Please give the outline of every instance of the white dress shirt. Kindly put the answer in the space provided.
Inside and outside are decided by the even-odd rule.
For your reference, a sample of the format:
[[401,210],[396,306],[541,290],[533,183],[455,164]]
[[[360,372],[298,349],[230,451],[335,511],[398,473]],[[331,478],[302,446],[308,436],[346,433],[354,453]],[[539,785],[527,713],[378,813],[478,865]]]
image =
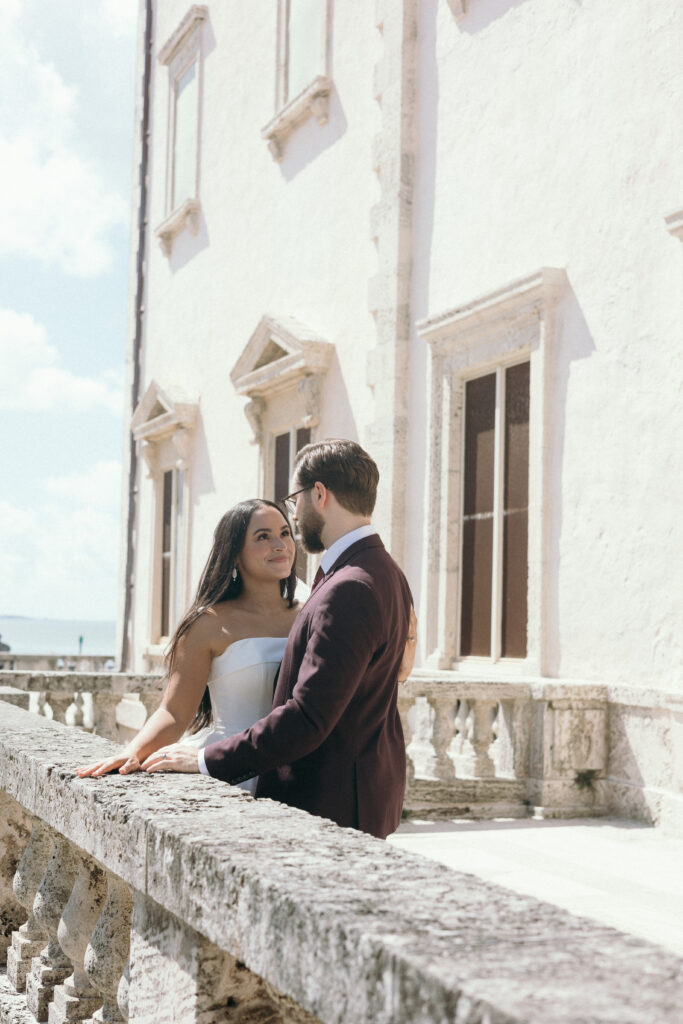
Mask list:
[[[378,532],[372,524],[365,524],[341,536],[324,553],[321,560],[321,567],[326,575],[338,559],[351,545],[364,538],[374,535]],[[205,775],[210,776],[204,757],[204,747],[197,754],[199,772]]]

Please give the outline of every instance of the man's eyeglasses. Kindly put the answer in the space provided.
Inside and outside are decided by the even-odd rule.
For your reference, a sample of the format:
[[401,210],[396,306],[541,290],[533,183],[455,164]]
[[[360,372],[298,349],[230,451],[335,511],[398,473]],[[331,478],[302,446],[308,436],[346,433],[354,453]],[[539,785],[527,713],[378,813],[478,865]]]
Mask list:
[[311,486],[303,488],[286,496],[286,497],[279,499],[280,503],[285,506],[286,511],[288,512],[290,516],[294,514],[296,506],[296,497],[300,494],[312,489],[313,484]]

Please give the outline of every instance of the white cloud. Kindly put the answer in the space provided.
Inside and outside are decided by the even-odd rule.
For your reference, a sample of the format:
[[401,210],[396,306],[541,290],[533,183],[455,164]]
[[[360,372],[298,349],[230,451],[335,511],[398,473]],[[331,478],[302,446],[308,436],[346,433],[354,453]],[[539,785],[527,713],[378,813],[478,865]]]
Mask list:
[[119,375],[110,370],[97,378],[81,377],[60,366],[58,351],[49,342],[45,328],[35,320],[31,314],[0,309],[0,365],[4,368],[0,378],[0,408],[37,411],[81,412],[96,410],[104,410],[114,415],[121,415],[123,407],[122,393]]
[[60,502],[48,502],[38,507],[25,507],[0,499],[0,573],[6,605],[12,609],[12,613],[57,618],[113,619],[116,614],[118,571],[119,513],[117,503],[105,507],[94,503],[81,503],[77,496],[64,495]]
[[118,36],[130,36],[134,34],[137,22],[138,10],[138,0],[101,0],[99,12],[99,21],[105,28]]
[[92,277],[106,270],[112,263],[111,229],[128,224],[128,204],[124,197],[106,188],[103,175],[83,152],[87,150],[87,140],[79,139],[76,117],[79,96],[76,88],[66,83],[57,69],[41,55],[22,30],[21,9],[16,0],[3,0],[0,6],[0,180],[6,200],[0,224],[0,256],[18,255],[35,259],[80,277]]
[[98,462],[87,471],[82,473],[72,473],[59,477],[48,478],[45,482],[45,489],[49,495],[66,499],[78,505],[88,505],[99,508],[116,508],[120,500],[121,476],[121,463],[115,460]]

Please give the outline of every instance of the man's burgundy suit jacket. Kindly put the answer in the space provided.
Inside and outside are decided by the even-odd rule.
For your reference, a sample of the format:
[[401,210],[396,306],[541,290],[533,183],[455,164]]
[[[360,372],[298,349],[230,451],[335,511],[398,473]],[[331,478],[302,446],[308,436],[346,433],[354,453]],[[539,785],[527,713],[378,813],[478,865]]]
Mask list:
[[281,665],[271,713],[248,730],[207,746],[204,759],[211,775],[230,783],[260,775],[256,796],[271,798],[383,838],[396,829],[400,820],[405,786],[405,747],[397,705],[397,678],[407,637],[412,598],[407,580],[376,534],[351,544],[313,591],[293,625]]

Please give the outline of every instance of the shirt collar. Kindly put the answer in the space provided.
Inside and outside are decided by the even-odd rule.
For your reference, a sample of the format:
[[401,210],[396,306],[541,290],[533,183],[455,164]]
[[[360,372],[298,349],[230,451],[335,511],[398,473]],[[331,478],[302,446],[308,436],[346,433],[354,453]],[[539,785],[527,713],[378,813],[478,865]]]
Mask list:
[[360,540],[373,535],[378,532],[372,524],[366,524],[355,529],[343,535],[335,541],[323,555],[321,561],[321,567],[326,575],[337,560],[351,545]]

